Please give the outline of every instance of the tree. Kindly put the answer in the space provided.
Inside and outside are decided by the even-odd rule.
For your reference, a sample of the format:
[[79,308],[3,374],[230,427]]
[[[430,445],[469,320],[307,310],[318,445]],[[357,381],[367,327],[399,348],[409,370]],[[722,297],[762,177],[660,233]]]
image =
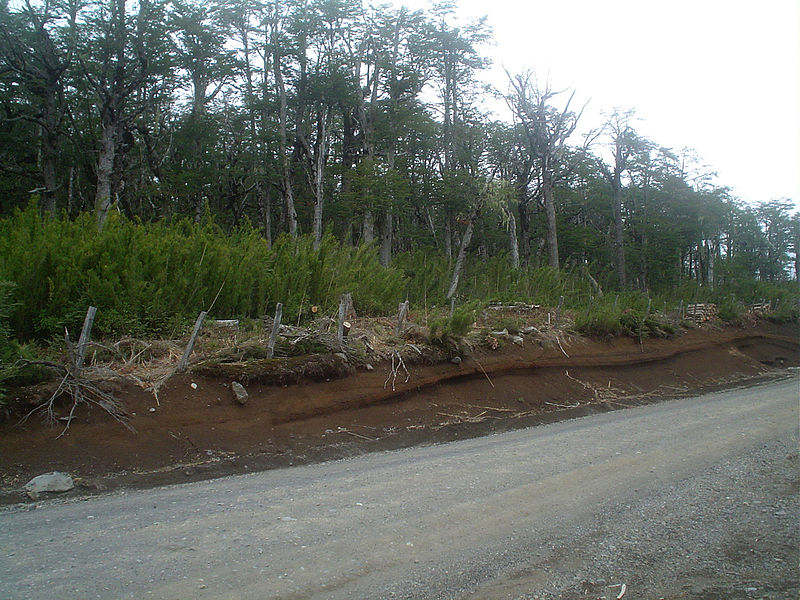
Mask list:
[[212,2],[198,2],[194,0],[180,0],[173,3],[170,15],[170,28],[174,33],[175,58],[177,66],[185,72],[191,95],[189,114],[183,125],[182,137],[187,141],[182,150],[186,166],[198,177],[191,187],[194,197],[194,220],[200,222],[205,199],[202,189],[211,174],[204,156],[214,145],[215,127],[208,114],[209,106],[234,76],[236,63],[233,51],[225,47],[230,36],[231,23],[228,17],[229,5]]
[[550,266],[559,269],[559,253],[554,190],[556,169],[563,156],[566,142],[573,132],[583,111],[583,107],[577,114],[569,110],[575,91],[571,93],[563,108],[555,108],[552,103],[562,92],[552,90],[549,83],[541,88],[530,71],[513,77],[508,73],[511,90],[506,100],[517,121],[523,128],[528,153],[536,161],[541,180],[541,194],[546,217],[548,257]]
[[163,47],[166,39],[164,5],[147,0],[140,0],[135,11],[129,11],[125,0],[108,0],[95,3],[83,26],[82,43],[80,61],[84,77],[96,96],[100,122],[100,140],[96,163],[96,177],[95,206],[98,228],[102,229],[123,183],[123,159],[134,143],[132,132],[133,122],[147,107],[145,84],[156,74],[159,57],[170,57]]
[[67,0],[35,4],[28,0],[16,11],[10,13],[6,0],[0,6],[0,70],[8,70],[14,77],[21,95],[16,104],[12,118],[29,121],[39,127],[39,160],[41,207],[46,214],[53,215],[56,210],[56,192],[61,187],[58,176],[59,154],[64,131],[64,123],[68,108],[64,93],[66,73],[73,63],[76,41],[76,22],[79,5],[77,0]]
[[626,272],[624,238],[624,228],[622,204],[622,175],[626,168],[632,153],[637,150],[638,138],[630,123],[634,118],[634,111],[616,109],[609,117],[605,125],[609,135],[613,159],[613,165],[610,169],[605,163],[601,163],[605,177],[612,190],[612,210],[614,222],[614,250],[617,279],[620,288],[624,288],[626,284]]

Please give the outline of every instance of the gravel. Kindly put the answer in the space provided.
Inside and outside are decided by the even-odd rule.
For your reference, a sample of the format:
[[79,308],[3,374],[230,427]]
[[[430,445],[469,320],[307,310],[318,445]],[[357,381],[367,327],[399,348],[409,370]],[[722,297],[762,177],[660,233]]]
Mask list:
[[798,407],[797,380],[645,406],[461,442],[368,455],[354,459],[75,501],[50,501],[0,512],[0,597],[5,598],[441,598],[497,599],[504,598],[616,598],[624,590],[626,598],[798,598]]

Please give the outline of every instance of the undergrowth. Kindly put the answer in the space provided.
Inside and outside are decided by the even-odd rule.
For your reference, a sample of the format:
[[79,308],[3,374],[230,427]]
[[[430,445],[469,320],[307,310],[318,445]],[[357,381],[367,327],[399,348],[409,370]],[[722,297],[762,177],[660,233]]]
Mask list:
[[[182,219],[144,223],[113,214],[100,234],[90,213],[73,220],[63,218],[43,219],[34,204],[0,221],[0,281],[9,281],[0,290],[0,360],[7,380],[12,357],[25,350],[20,342],[62,340],[65,326],[76,337],[89,304],[98,307],[95,336],[173,337],[184,333],[201,310],[209,310],[211,317],[260,320],[282,302],[284,323],[299,323],[313,315],[335,317],[341,293],[350,292],[359,316],[394,315],[399,301],[409,299],[412,306],[429,314],[444,314],[452,265],[444,256],[422,250],[397,254],[390,268],[381,267],[375,245],[350,246],[327,234],[316,250],[311,236],[280,236],[271,249],[258,230],[246,223],[228,233],[210,219],[198,224]],[[456,314],[430,322],[433,337],[441,341],[460,336],[467,323],[474,322],[475,303],[522,301],[555,308],[563,297],[563,310],[575,316],[576,329],[590,335],[609,336],[625,334],[640,337],[670,335],[679,321],[678,306],[698,302],[716,302],[721,320],[738,324],[751,303],[770,302],[773,308],[766,317],[782,322],[800,319],[798,284],[735,280],[716,287],[690,282],[650,297],[640,292],[610,292],[596,297],[584,264],[560,271],[547,267],[510,268],[508,256],[469,256],[461,278]],[[499,323],[512,332],[515,323]]]
[[313,304],[324,313],[334,315],[342,292],[351,292],[360,314],[388,314],[403,295],[404,277],[395,269],[381,267],[375,247],[341,245],[331,236],[326,236],[316,251],[311,236],[293,238],[282,235],[271,249],[255,228],[245,225],[227,234],[211,221],[197,225],[185,219],[144,224],[114,215],[100,234],[90,213],[75,220],[42,218],[34,205],[0,222],[0,279],[16,283],[16,303],[8,316],[13,334],[19,340],[42,339],[63,335],[64,326],[77,331],[90,304],[99,308],[94,330],[99,334],[173,335],[195,319],[200,310],[209,310],[212,318],[259,318],[272,313],[277,302],[283,303],[283,316],[287,323],[309,314]]

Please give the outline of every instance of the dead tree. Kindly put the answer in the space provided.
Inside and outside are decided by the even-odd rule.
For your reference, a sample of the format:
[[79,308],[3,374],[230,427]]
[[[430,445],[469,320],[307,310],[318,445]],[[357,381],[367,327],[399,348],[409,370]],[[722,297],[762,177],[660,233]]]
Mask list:
[[546,221],[546,237],[550,267],[559,268],[559,260],[555,197],[556,169],[561,159],[567,139],[571,136],[583,111],[583,107],[577,114],[569,110],[575,91],[571,93],[563,109],[558,109],[552,105],[553,100],[563,92],[551,90],[549,83],[542,89],[530,72],[514,76],[508,75],[511,86],[511,93],[505,98],[516,119],[522,126],[525,133],[526,148],[530,155],[536,162],[541,180],[541,201],[545,209]]

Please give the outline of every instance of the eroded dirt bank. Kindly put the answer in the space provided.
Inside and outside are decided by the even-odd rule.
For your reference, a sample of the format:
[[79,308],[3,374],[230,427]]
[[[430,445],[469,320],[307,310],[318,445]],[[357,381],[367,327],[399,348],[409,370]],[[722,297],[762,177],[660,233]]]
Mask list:
[[510,344],[500,351],[480,350],[456,364],[412,365],[398,374],[392,390],[391,364],[384,363],[342,379],[325,382],[306,382],[287,387],[250,383],[248,404],[241,406],[235,403],[229,380],[188,374],[174,377],[160,390],[158,405],[153,395],[135,387],[122,387],[115,392],[132,414],[133,434],[101,412],[83,409],[65,435],[56,440],[61,429],[33,419],[20,426],[10,422],[0,427],[0,503],[16,502],[22,498],[19,488],[34,475],[53,470],[67,471],[80,479],[75,495],[127,486],[148,486],[344,457],[358,453],[463,438],[674,397],[699,390],[788,375],[787,367],[800,365],[800,346],[797,327],[762,325],[756,328],[701,328],[671,340],[616,339],[606,342],[573,338],[559,346],[526,341],[522,347]]

